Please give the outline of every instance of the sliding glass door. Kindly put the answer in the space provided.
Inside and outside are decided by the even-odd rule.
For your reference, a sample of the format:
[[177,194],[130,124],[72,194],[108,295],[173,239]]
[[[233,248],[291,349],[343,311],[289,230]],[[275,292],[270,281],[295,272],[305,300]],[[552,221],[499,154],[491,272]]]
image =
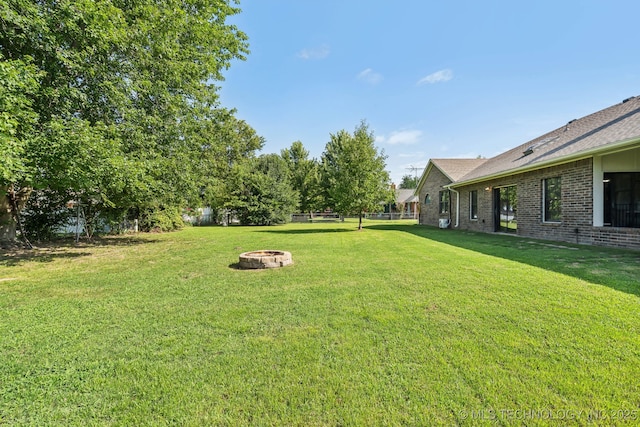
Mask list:
[[494,188],[494,223],[496,232],[517,233],[517,197],[516,186]]

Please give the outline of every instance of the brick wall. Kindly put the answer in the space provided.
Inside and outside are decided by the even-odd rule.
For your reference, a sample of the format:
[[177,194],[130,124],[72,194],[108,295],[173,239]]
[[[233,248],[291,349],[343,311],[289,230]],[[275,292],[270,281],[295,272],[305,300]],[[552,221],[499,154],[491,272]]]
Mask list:
[[[419,224],[438,226],[439,220],[441,218],[449,218],[449,215],[440,215],[439,210],[439,192],[443,190],[443,186],[452,183],[440,170],[435,167],[432,167],[427,176],[424,184],[419,193],[420,209]],[[426,204],[425,199],[428,193],[430,197],[430,203]]]
[[[473,231],[490,232],[494,232],[492,183],[482,183],[458,189],[460,196],[460,203],[459,228]],[[474,190],[477,191],[478,211],[478,219],[470,219],[470,192]],[[454,222],[455,226],[455,218],[456,196],[457,195],[453,194]]]
[[[517,191],[517,234],[524,237],[584,244],[640,249],[640,229],[605,227],[593,227],[592,168],[592,159],[586,159],[561,165],[459,188],[460,202],[459,228],[472,231],[491,232],[495,231],[494,218],[493,189],[498,187],[516,185]],[[562,219],[560,223],[546,223],[542,221],[542,180],[561,176],[562,194]],[[478,193],[478,220],[470,219],[469,192],[476,189]],[[421,224],[437,225],[437,219],[432,216],[425,216],[425,223],[421,216]],[[452,192],[452,218],[455,223],[455,194]],[[430,209],[437,211],[437,203],[432,202]]]

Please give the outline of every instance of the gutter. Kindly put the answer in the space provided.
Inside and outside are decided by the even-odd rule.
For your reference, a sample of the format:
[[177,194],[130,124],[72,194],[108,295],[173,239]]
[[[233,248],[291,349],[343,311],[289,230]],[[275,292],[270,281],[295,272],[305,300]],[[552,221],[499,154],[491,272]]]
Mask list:
[[607,145],[603,147],[599,147],[562,157],[528,165],[517,168],[486,175],[466,181],[453,182],[444,186],[444,187],[454,191],[452,186],[460,186],[474,184],[486,181],[491,179],[495,179],[535,170],[542,169],[547,167],[584,159],[592,157],[596,155],[605,153],[610,154],[623,150],[636,144],[640,144],[640,138],[636,137],[634,138]]
[[460,214],[459,210],[460,206],[460,196],[459,192],[452,188],[450,188],[448,189],[456,194],[456,215],[455,228],[458,228],[459,224],[459,218]]

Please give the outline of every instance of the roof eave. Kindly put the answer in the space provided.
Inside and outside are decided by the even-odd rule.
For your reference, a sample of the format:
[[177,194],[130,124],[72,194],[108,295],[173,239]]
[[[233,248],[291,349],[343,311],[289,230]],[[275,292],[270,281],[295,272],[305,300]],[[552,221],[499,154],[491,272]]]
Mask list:
[[640,136],[624,140],[604,146],[598,147],[558,158],[540,162],[529,165],[507,170],[492,174],[464,181],[453,182],[444,186],[447,188],[453,188],[477,183],[504,177],[557,165],[592,157],[601,154],[607,153],[611,154],[619,151],[623,151],[631,147],[636,144],[640,144]]
[[414,194],[415,195],[419,196],[419,192],[427,177],[430,171],[433,166],[433,161],[429,160],[417,184]]
[[439,170],[447,179],[453,183],[455,180],[446,172],[434,162],[430,159],[427,164],[419,181],[418,182],[414,195],[419,196],[419,191],[422,186],[426,180],[426,178],[433,167]]

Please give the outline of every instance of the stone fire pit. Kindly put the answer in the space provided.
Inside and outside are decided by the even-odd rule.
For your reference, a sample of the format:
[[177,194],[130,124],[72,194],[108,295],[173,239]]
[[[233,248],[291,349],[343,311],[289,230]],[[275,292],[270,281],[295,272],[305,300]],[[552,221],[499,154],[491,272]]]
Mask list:
[[290,251],[289,252],[277,250],[260,250],[258,251],[246,252],[239,255],[239,263],[238,265],[240,269],[254,269],[277,268],[289,265],[293,263]]

